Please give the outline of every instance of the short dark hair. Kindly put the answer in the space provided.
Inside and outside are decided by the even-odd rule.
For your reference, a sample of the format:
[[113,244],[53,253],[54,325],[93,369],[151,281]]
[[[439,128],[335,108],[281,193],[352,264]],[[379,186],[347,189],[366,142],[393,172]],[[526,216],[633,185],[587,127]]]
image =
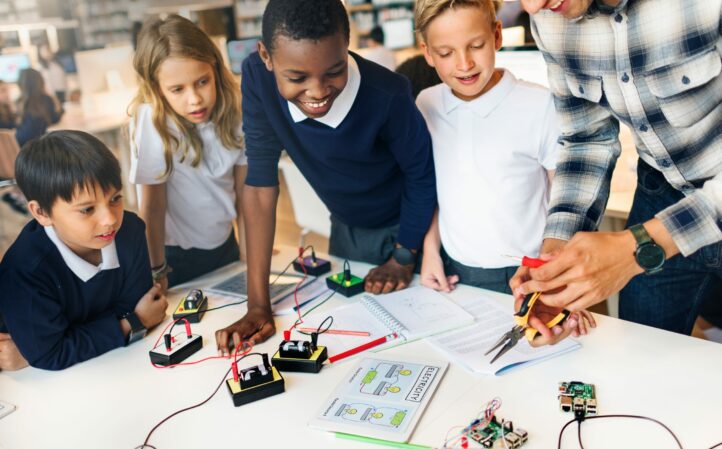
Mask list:
[[417,55],[406,60],[396,68],[396,72],[405,76],[410,80],[412,87],[412,94],[415,99],[421,91],[427,88],[441,83],[442,81],[434,68],[428,65],[423,55]]
[[262,40],[264,45],[269,53],[274,49],[274,40],[279,35],[284,35],[294,40],[309,39],[316,41],[335,34],[341,30],[347,42],[350,38],[349,22],[346,10],[340,0],[270,0],[265,9],[262,20]]
[[378,43],[383,45],[385,42],[385,36],[382,27],[378,25],[371,29],[371,30],[368,35],[369,39],[370,39]]
[[37,201],[40,207],[49,215],[53,205],[59,197],[69,203],[78,189],[84,188],[92,191],[98,184],[105,193],[112,188],[120,189],[122,185],[119,162],[109,149],[96,137],[81,131],[62,130],[49,133],[26,144],[20,152],[16,160],[15,170],[17,183],[28,201]]

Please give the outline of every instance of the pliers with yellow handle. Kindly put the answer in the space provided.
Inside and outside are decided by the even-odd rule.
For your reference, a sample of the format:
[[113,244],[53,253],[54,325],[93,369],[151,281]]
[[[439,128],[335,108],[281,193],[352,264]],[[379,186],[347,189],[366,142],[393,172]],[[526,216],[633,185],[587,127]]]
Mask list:
[[[527,341],[531,341],[537,336],[538,330],[528,325],[529,315],[535,303],[541,295],[541,292],[536,292],[526,296],[523,301],[519,310],[514,316],[514,320],[516,324],[512,329],[504,334],[484,355],[488,355],[496,349],[501,347],[498,353],[491,359],[490,363],[492,364],[503,355],[516,345],[522,337],[526,337]],[[562,324],[569,317],[570,313],[566,308],[545,325],[549,328]]]

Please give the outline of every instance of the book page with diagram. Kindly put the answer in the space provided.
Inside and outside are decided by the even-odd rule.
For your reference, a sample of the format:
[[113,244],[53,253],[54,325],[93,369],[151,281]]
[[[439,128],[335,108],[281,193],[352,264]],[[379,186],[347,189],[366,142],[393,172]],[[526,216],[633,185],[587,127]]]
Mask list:
[[326,399],[316,416],[309,424],[313,427],[325,430],[342,432],[400,442],[407,441],[427,404],[436,389],[448,366],[448,362],[435,362],[431,363],[364,358],[348,374],[330,397]]

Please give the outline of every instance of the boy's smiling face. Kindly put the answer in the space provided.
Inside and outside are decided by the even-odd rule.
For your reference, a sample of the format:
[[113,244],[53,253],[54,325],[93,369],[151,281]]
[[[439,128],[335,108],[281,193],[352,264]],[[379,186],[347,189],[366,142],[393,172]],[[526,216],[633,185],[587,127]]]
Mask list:
[[123,215],[123,203],[120,189],[111,188],[108,192],[103,192],[99,185],[94,185],[92,191],[84,188],[77,188],[70,202],[57,198],[53,204],[50,213],[42,210],[36,201],[30,201],[28,206],[35,219],[43,226],[53,226],[59,238],[76,254],[90,263],[98,264],[99,250],[112,243],[122,223]]
[[501,76],[495,74],[495,51],[499,49],[502,43],[500,22],[491,23],[488,15],[478,7],[461,6],[448,9],[431,21],[425,30],[425,38],[421,45],[428,64],[435,68],[442,81],[452,89],[454,95],[466,101],[475,99],[493,87]]
[[259,44],[259,53],[269,71],[273,71],[280,94],[288,101],[294,104],[309,118],[320,118],[327,114],[335,100],[345,87],[348,79],[348,43],[341,31],[318,40],[306,39],[295,40],[280,33],[274,39],[273,54],[269,54],[263,43]]

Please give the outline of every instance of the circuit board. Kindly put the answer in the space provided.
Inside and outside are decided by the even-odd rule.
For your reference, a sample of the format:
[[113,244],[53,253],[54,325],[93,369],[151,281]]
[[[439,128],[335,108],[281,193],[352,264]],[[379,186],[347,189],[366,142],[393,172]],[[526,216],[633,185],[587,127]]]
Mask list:
[[[504,421],[503,428],[501,422],[500,424],[495,417],[484,427],[472,424],[466,434],[468,439],[475,442],[482,447],[486,448],[501,449],[516,449],[523,445],[528,440],[528,434],[525,430],[517,428],[515,429],[511,421]],[[506,445],[503,443],[506,439]]]
[[569,382],[560,382],[558,395],[560,410],[564,412],[574,411],[575,416],[583,417],[597,414],[597,405],[594,385],[576,381]]

